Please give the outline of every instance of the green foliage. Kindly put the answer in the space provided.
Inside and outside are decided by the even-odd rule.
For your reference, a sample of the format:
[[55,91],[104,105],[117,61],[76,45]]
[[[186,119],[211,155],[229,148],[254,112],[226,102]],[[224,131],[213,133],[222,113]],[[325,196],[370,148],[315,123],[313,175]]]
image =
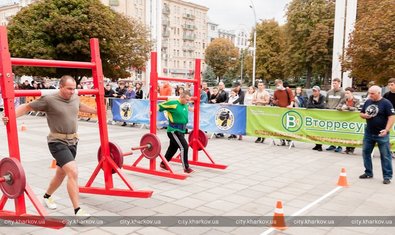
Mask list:
[[207,82],[208,86],[213,86],[217,84],[216,76],[214,72],[213,73],[213,69],[209,66],[208,65],[206,69],[203,73],[203,81]]
[[315,76],[322,77],[329,77],[331,73],[332,56],[334,23],[335,5],[335,0],[294,0],[288,5],[286,31],[287,40],[286,63],[286,72],[289,77],[297,77],[306,76],[306,87],[310,86],[311,79]]
[[285,37],[283,29],[280,27],[276,21],[272,19],[273,20],[265,20],[260,22],[262,23],[257,24],[257,37],[256,66],[256,77],[258,77],[267,80],[284,79],[284,58],[283,54],[285,49]]
[[222,38],[217,38],[211,42],[208,46],[205,51],[205,60],[206,64],[210,66],[218,77],[222,78],[228,70],[233,70],[237,66],[238,60],[238,50],[233,44],[230,40]]
[[395,0],[383,0],[379,1],[369,0],[362,0],[358,2],[358,18],[356,23],[355,30],[352,34],[349,46],[346,53],[346,57],[343,64],[347,70],[351,71],[351,75],[357,82],[368,81],[375,81],[379,84],[386,84],[388,79],[395,76],[395,13],[394,8],[395,4]]
[[[128,18],[113,11],[108,7],[104,6],[99,0],[43,0],[32,4],[22,10],[13,18],[8,26],[9,46],[12,57],[33,58],[78,61],[90,61],[90,55],[89,38],[98,38],[100,42],[100,49],[104,76],[115,79],[131,76],[127,71],[130,67],[143,68],[151,46],[148,40],[148,33],[146,28],[136,20]],[[44,68],[18,67],[15,73],[19,75],[25,74],[43,76],[60,76],[64,74],[70,74],[74,76],[91,75],[89,70]]]

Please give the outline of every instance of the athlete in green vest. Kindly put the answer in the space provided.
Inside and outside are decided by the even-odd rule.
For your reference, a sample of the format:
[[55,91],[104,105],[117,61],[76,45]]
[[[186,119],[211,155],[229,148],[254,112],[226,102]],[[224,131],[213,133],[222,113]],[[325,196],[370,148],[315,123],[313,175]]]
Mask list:
[[[189,92],[185,92],[180,95],[179,100],[170,100],[159,104],[159,112],[167,111],[168,115],[169,122],[169,126],[167,128],[167,134],[170,140],[170,144],[165,155],[166,161],[170,161],[179,148],[181,155],[181,160],[183,167],[185,173],[191,173],[194,171],[189,167],[188,160],[188,150],[189,146],[187,141],[185,140],[186,126],[188,122],[188,112],[189,110],[193,111],[193,109],[188,107],[188,102],[190,98]],[[165,164],[161,161],[160,167],[164,169],[168,170]]]

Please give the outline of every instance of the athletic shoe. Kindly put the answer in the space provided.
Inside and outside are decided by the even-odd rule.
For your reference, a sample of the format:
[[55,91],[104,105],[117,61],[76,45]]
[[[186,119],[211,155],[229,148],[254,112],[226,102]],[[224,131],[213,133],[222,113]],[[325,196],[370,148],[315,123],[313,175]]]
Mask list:
[[325,150],[327,151],[331,151],[336,149],[336,147],[334,146],[330,146]]
[[384,179],[383,182],[383,184],[390,184],[392,182],[388,179]]
[[341,148],[340,146],[336,148],[335,151],[335,152],[340,153],[338,152],[342,152],[342,146]]
[[166,165],[162,162],[161,161],[160,166],[161,168],[165,170],[169,170]]
[[260,143],[262,140],[261,136],[260,138],[259,136],[255,141],[255,143]]
[[48,197],[50,198],[45,198],[43,199],[44,203],[48,209],[52,209],[53,210],[57,208],[57,206],[52,197]]
[[76,214],[74,215],[77,217],[79,218],[77,219],[87,219],[91,217],[91,215],[82,209],[80,208]]
[[190,174],[194,172],[195,171],[190,168],[188,168],[184,170],[184,173],[186,173]]

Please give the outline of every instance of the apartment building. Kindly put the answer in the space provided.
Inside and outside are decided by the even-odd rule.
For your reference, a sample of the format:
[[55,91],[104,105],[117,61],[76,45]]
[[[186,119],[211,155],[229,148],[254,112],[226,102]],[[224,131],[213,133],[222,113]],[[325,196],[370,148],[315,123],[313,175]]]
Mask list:
[[147,5],[146,0],[101,0],[101,1],[104,5],[109,6],[115,11],[126,16],[132,17],[136,19],[145,24],[146,22],[146,11]]
[[[147,14],[156,15],[157,9],[163,9],[160,15],[162,24],[155,27],[161,27],[161,63],[162,67],[161,72],[165,75],[173,77],[193,77],[194,63],[195,58],[199,58],[204,59],[204,52],[207,46],[207,7],[180,0],[166,0],[158,1],[162,4],[160,8],[155,6],[156,0],[101,0],[102,3],[117,12],[137,19],[148,27],[149,15]],[[8,23],[10,17],[16,14],[22,7],[39,0],[12,0],[10,3],[0,7],[0,24],[5,25]],[[131,71],[133,75],[141,79],[143,74]],[[202,71],[205,68],[204,61]]]
[[207,14],[208,8],[203,6],[192,3],[179,0],[164,0],[162,10],[162,64],[163,74],[173,77],[193,77],[194,63],[195,58],[199,58],[204,59],[204,52],[207,46]]
[[8,24],[11,17],[17,14],[17,12],[19,12],[21,8],[26,6],[33,2],[38,1],[36,0],[4,0],[4,2],[1,2],[0,5],[0,25],[4,26]]

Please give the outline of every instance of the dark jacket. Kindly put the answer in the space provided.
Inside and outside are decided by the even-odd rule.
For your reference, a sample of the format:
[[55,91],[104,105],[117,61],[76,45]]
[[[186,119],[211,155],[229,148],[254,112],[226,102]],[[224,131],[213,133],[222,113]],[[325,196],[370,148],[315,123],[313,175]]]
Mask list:
[[321,94],[320,94],[318,102],[317,101],[313,99],[313,95],[310,96],[307,103],[307,108],[324,109],[325,107],[325,97]]
[[219,103],[223,103],[227,101],[228,99],[228,94],[225,90],[221,90],[221,92],[220,90],[216,98],[216,102],[217,104]]
[[233,104],[238,104],[243,105],[244,103],[245,92],[240,89],[238,93],[239,98],[234,101]]
[[142,99],[143,97],[143,92],[141,89],[137,91],[136,92],[135,98],[138,99]]

